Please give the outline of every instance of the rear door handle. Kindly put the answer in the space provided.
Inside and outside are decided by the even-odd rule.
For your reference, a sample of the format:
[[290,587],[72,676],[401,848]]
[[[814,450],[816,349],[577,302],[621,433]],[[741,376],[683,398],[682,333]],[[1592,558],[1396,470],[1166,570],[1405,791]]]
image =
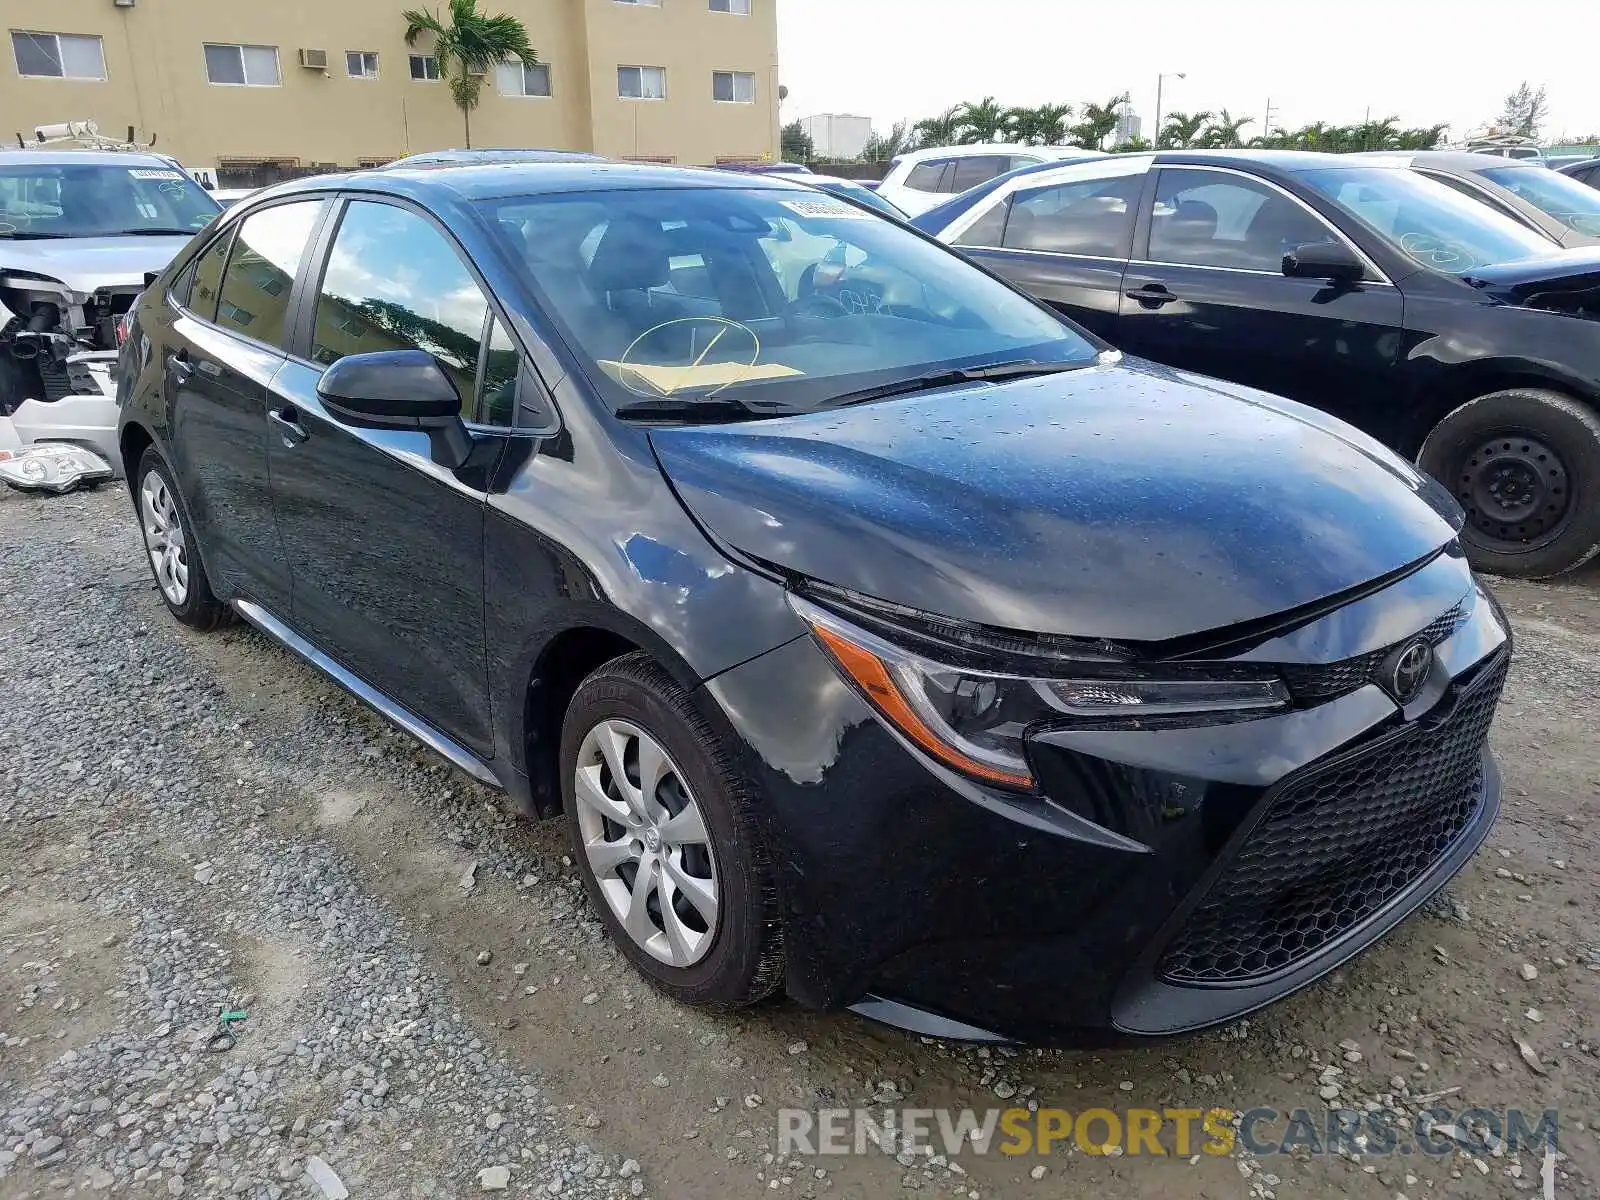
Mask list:
[[291,447],[307,441],[310,436],[297,419],[297,414],[291,406],[280,410],[269,410],[268,415],[269,419],[277,428],[282,437],[286,447]]
[[1163,284],[1149,284],[1142,287],[1130,290],[1125,293],[1128,297],[1147,307],[1159,307],[1167,303],[1177,300],[1179,297],[1169,291]]

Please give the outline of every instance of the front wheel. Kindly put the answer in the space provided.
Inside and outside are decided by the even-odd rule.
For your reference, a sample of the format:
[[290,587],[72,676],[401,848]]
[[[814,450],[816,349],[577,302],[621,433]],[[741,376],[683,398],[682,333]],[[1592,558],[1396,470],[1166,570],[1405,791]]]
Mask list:
[[611,936],[634,966],[660,989],[684,1002],[717,1007],[747,1006],[772,993],[782,979],[781,935],[770,861],[751,793],[722,739],[689,696],[649,656],[636,652],[607,664],[584,681],[571,701],[564,721],[560,758],[567,823],[586,890]]
[[1475,567],[1503,575],[1542,578],[1569,572],[1600,553],[1600,413],[1568,395],[1544,389],[1514,388],[1486,394],[1452,411],[1430,432],[1421,449],[1418,464],[1442,482],[1467,511],[1461,538]]

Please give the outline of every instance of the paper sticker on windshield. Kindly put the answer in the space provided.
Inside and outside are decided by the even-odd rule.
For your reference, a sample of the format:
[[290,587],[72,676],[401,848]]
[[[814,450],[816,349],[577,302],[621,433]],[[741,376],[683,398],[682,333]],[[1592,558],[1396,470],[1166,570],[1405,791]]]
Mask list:
[[872,214],[864,210],[843,202],[821,199],[815,200],[786,200],[782,202],[785,207],[803,217],[812,217],[842,219],[872,219]]
[[183,173],[175,170],[143,169],[129,169],[130,176],[136,179],[159,180],[180,180],[184,178]]

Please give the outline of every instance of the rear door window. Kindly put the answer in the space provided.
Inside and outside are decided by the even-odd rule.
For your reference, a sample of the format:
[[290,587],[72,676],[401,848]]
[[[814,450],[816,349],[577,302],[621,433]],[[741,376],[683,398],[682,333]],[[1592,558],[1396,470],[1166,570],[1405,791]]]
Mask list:
[[948,160],[932,160],[916,164],[908,175],[905,185],[908,189],[937,194],[940,190],[940,179]]
[[239,226],[220,289],[215,320],[218,326],[279,347],[287,346],[287,320],[294,283],[322,206],[320,199],[278,205],[252,213]]
[[1018,192],[1013,200],[1010,219],[1005,228],[1004,245],[1009,248],[1111,258],[1127,258],[1137,200],[1143,185],[1143,176],[1131,175],[1110,179],[1088,180]]
[[185,296],[181,301],[191,312],[207,321],[214,321],[223,272],[233,239],[233,231],[229,230],[217,239],[201,256],[189,273],[193,281]]
[[992,179],[1008,170],[1010,165],[1010,156],[991,156],[986,155],[964,157],[956,160],[953,184],[950,190],[959,193]]
[[489,311],[488,299],[450,241],[431,223],[416,213],[394,205],[356,200],[348,205],[339,224],[316,301],[312,358],[327,366],[350,354],[418,348],[433,355],[451,378],[463,402],[463,418],[476,420],[478,370]]
[[1149,259],[1164,263],[1280,273],[1283,254],[1305,243],[1339,240],[1336,233],[1300,205],[1268,185],[1245,177],[1221,172],[1169,169],[1161,172],[1151,220]]

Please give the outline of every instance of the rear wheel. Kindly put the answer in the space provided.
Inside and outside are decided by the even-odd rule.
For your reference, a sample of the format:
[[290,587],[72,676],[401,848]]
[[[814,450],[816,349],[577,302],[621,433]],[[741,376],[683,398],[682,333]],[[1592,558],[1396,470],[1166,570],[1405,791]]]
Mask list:
[[752,793],[720,737],[688,694],[644,653],[634,653],[609,663],[585,680],[569,705],[562,732],[561,763],[567,824],[586,889],[607,930],[633,965],[663,991],[688,1003],[725,1007],[749,1005],[772,993],[782,979],[781,937],[769,855],[754,812]]
[[1568,572],[1600,553],[1600,414],[1571,396],[1543,389],[1515,388],[1491,393],[1466,403],[1446,416],[1429,434],[1419,456],[1419,464],[1447,486],[1467,512],[1462,539],[1474,566],[1499,574],[1539,578]]
[[185,624],[202,631],[210,631],[225,623],[232,611],[214,596],[194,543],[193,535],[169,468],[153,446],[146,449],[137,465],[133,491],[135,504],[147,554],[159,592],[172,615]]

